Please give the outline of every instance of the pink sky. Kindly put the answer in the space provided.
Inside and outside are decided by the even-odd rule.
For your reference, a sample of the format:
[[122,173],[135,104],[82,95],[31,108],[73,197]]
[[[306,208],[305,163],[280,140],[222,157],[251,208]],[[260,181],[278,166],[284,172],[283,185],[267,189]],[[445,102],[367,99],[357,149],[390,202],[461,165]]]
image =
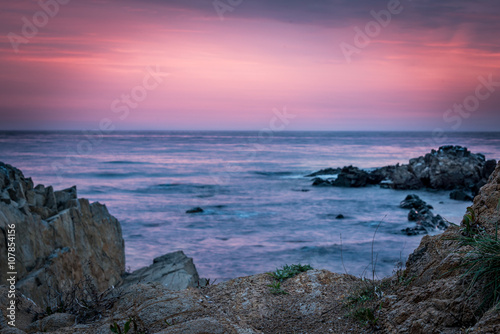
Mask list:
[[[286,130],[432,130],[437,127],[447,130],[497,130],[500,123],[500,5],[478,1],[444,1],[438,5],[401,1],[402,10],[348,63],[341,50],[341,43],[354,44],[355,27],[363,28],[372,18],[369,11],[386,9],[388,1],[360,1],[357,6],[320,7],[332,2],[316,0],[302,5],[280,1],[245,0],[220,20],[210,1],[73,1],[59,6],[59,11],[15,52],[7,35],[12,32],[22,37],[23,17],[33,22],[33,15],[42,10],[37,1],[9,2],[1,13],[0,129],[94,129],[102,119],[109,119],[118,130],[137,129],[240,129],[257,130],[267,126],[273,117],[273,108],[286,109],[295,116]],[[487,79],[490,74],[497,84],[490,93],[468,117],[453,111],[443,120],[446,110],[474,95],[481,76]],[[167,74],[152,88],[126,113],[113,111],[112,104],[123,95],[141,92],[148,66]]]

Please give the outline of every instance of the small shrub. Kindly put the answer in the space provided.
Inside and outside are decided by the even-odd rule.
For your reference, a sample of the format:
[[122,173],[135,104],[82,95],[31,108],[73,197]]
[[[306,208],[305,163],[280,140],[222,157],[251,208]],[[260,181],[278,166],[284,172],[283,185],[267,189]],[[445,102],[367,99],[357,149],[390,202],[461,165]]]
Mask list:
[[[487,232],[484,228],[480,228],[477,222],[477,218],[472,208],[468,207],[462,222],[463,226],[461,230],[461,234],[453,239],[458,241],[460,248],[459,253],[464,254],[464,260],[456,269],[466,269],[462,276],[471,280],[467,290],[469,293],[475,287],[480,286],[482,302],[478,310],[479,314],[493,306],[500,307],[500,241],[498,237],[498,221],[495,225],[495,231],[493,235]],[[496,209],[500,213],[500,199]],[[480,291],[474,291],[471,296],[474,295]]]
[[344,306],[349,310],[347,316],[357,320],[363,325],[373,328],[377,327],[378,317],[375,315],[378,308],[383,307],[380,301],[383,294],[382,289],[373,282],[365,281],[365,284],[346,298]]
[[133,328],[133,333],[136,334],[145,334],[149,333],[149,331],[141,329],[139,329],[138,321],[136,317],[128,317],[130,318],[126,321],[122,330],[120,326],[115,321],[111,326],[110,324],[110,329],[112,333],[121,334],[126,334],[130,331],[131,327],[132,324]]
[[290,265],[286,265],[281,268],[277,268],[274,272],[267,273],[276,281],[267,286],[270,287],[270,292],[277,295],[282,294],[289,294],[281,288],[281,283],[287,279],[292,278],[299,274],[313,269],[310,265],[303,265],[299,264],[295,265],[294,264]]
[[282,266],[284,267],[280,269],[278,268],[273,272],[269,274],[275,279],[281,282],[285,281],[286,279],[291,278],[303,272],[305,272],[314,269],[309,265],[302,265],[300,264],[294,265],[293,264],[289,266],[288,265]]
[[470,292],[474,286],[483,285],[482,290],[483,299],[481,304],[480,309],[487,309],[492,306],[500,306],[500,241],[498,238],[498,231],[495,231],[495,235],[491,235],[484,231],[480,231],[470,236],[466,236],[462,235],[457,238],[461,246],[468,246],[467,250],[461,252],[465,254],[463,263],[458,267],[467,269],[463,275],[471,279],[468,289]]
[[278,295],[282,294],[284,295],[289,293],[287,292],[281,288],[281,282],[277,281],[274,281],[274,282],[268,285],[267,286],[271,288],[270,291],[272,294]]
[[360,307],[362,308],[358,308],[352,313],[352,317],[359,321],[363,324],[367,326],[374,326],[378,323],[378,319],[379,318],[375,317],[374,311],[370,308]]
[[47,307],[45,313],[42,317],[56,313],[67,313],[75,315],[77,323],[81,323],[89,321],[93,321],[101,318],[104,313],[112,307],[121,294],[121,290],[112,288],[108,289],[103,292],[100,292],[90,276],[87,276],[79,282],[73,284],[70,288],[62,292],[59,292],[53,289],[49,292],[50,303]]

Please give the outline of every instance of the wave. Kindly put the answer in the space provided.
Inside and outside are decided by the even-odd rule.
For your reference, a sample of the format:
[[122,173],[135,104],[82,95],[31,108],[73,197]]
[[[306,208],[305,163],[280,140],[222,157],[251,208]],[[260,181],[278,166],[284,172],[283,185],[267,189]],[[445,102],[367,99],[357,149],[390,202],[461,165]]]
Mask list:
[[251,173],[263,176],[273,177],[277,176],[281,177],[286,176],[290,176],[295,175],[294,173],[286,171],[274,172],[256,171],[255,171]]

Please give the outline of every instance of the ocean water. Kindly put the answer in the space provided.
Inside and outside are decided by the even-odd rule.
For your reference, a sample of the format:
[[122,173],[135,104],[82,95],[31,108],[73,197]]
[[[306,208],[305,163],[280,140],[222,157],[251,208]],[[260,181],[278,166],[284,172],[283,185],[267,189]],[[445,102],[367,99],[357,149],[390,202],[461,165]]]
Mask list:
[[[500,159],[500,133],[455,133],[438,142],[429,133],[335,132],[281,132],[265,138],[257,132],[117,132],[106,135],[76,132],[2,132],[0,136],[0,160],[19,168],[37,184],[53,185],[56,190],[77,185],[79,196],[106,204],[110,212],[120,220],[124,233],[127,265],[131,271],[150,264],[153,258],[180,249],[194,259],[201,276],[221,280],[270,271],[285,264],[300,263],[339,272],[370,276],[374,259],[377,277],[390,276],[397,261],[404,261],[419,244],[421,236],[405,236],[400,230],[414,225],[407,220],[407,211],[398,207],[408,193],[416,193],[435,208],[434,213],[458,224],[469,203],[449,200],[449,192],[399,191],[374,187],[356,189],[311,187],[311,178],[303,176],[318,169],[351,165],[367,169],[397,163],[407,163],[410,158],[421,156],[442,144],[466,145],[472,152],[485,154],[487,159]],[[199,206],[206,210],[203,214],[188,215],[184,211]],[[334,219],[339,213],[347,217],[342,220]]]

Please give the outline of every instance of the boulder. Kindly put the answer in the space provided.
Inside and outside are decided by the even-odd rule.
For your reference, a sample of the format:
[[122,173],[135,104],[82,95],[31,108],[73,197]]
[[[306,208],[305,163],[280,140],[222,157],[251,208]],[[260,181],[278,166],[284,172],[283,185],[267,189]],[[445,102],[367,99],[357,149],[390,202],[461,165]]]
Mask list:
[[421,210],[425,208],[429,209],[433,209],[433,207],[427,204],[425,201],[421,200],[419,196],[414,194],[410,194],[401,202],[400,203],[400,207],[406,209],[412,209]]
[[415,194],[409,194],[400,204],[400,208],[410,209],[408,216],[408,220],[411,221],[416,222],[416,226],[406,228],[402,230],[405,234],[410,235],[426,234],[433,230],[439,229],[444,231],[450,224],[439,215],[435,215],[432,211],[433,207],[429,205]]
[[[53,188],[40,185],[34,187],[31,178],[25,178],[20,170],[0,162],[0,191],[4,200],[0,202],[0,257],[6,260],[8,226],[15,223],[17,287],[21,293],[32,300],[43,309],[51,303],[50,296],[67,289],[80,280],[87,276],[91,277],[100,291],[119,283],[125,267],[124,243],[120,224],[108,211],[106,207],[98,203],[90,203],[85,199],[76,199],[76,187],[54,193]],[[6,261],[0,261],[0,281],[5,282],[8,267]],[[7,192],[10,202],[4,199]]]
[[178,291],[183,290],[189,287],[195,287],[206,285],[202,282],[200,285],[200,279],[192,258],[187,257],[182,251],[177,251],[179,252],[170,253],[154,259],[151,266],[139,269],[130,274],[125,274],[122,287],[127,287],[131,285],[140,283],[143,284],[154,282],[158,282],[162,284],[167,288],[174,291]]
[[350,166],[343,168],[338,176],[332,183],[333,186],[342,187],[363,187],[368,185],[369,175],[368,173],[356,167]]
[[468,193],[462,189],[454,189],[450,194],[450,199],[456,200],[459,201],[473,201],[473,197]]
[[76,317],[74,315],[65,313],[55,313],[44,318],[40,320],[33,322],[29,327],[30,331],[49,332],[56,331],[56,330],[74,325],[76,321],[75,322]]
[[333,184],[332,185],[333,180],[331,179],[315,178],[314,177],[312,186],[332,186]]

